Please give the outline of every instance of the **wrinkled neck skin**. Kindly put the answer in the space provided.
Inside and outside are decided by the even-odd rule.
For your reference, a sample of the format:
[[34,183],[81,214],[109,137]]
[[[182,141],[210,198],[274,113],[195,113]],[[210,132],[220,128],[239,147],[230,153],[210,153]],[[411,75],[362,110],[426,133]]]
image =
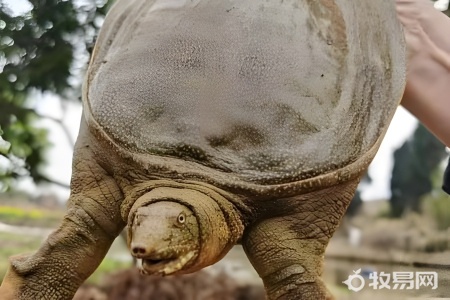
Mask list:
[[[241,239],[244,227],[241,215],[230,201],[218,192],[203,185],[183,183],[167,180],[156,180],[138,184],[124,201],[121,208],[122,218],[128,222],[128,245],[132,255],[143,260],[142,272],[146,274],[169,275],[191,273],[213,264],[218,261]],[[179,224],[177,217],[183,214],[183,224]]]

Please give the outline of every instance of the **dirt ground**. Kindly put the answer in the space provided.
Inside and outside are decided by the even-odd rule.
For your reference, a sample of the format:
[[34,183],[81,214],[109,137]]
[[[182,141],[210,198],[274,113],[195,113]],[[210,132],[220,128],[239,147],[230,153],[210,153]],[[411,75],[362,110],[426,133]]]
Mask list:
[[141,275],[138,269],[134,268],[128,270],[120,271],[113,275],[108,277],[101,286],[84,285],[79,290],[73,300],[148,300],[152,299],[159,300],[265,300],[265,294],[262,285],[246,284],[240,283],[235,279],[223,272],[216,274],[206,271],[201,271],[194,274],[179,276],[164,277],[146,276]]
[[[245,300],[261,300],[265,299],[264,291],[261,280],[253,269],[240,246],[235,246],[224,259],[214,265],[194,274],[175,277],[153,277],[140,275],[137,269],[124,270],[108,277],[98,286],[86,285],[81,288],[74,299],[79,300],[117,300],[121,299],[134,300]],[[370,259],[370,257],[384,257],[380,251],[367,251],[361,248],[352,248],[347,245],[339,244],[343,241],[337,240],[332,243],[326,259],[323,277],[328,288],[337,300],[377,300],[442,299],[450,295],[450,269],[440,268],[407,266],[402,263],[385,263]],[[366,272],[383,272],[392,274],[396,272],[412,272],[435,271],[438,276],[438,288],[423,287],[419,289],[407,290],[382,289],[376,290],[367,285],[370,281],[368,273],[365,275],[366,285],[360,292],[352,292],[342,283],[359,268]],[[438,259],[442,255],[437,255],[432,259]],[[352,259],[343,255],[346,253],[350,255]],[[337,255],[342,255],[337,259],[332,257]]]

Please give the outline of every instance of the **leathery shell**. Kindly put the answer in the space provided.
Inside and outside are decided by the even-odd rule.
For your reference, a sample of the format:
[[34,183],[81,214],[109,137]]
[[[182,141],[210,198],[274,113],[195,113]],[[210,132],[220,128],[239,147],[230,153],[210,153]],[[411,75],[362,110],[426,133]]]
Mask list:
[[405,81],[405,52],[402,32],[391,0],[360,0],[357,5],[349,0],[286,1],[198,0],[119,0],[113,7],[105,21],[97,42],[86,80],[84,96],[85,117],[99,126],[114,141],[129,152],[175,158],[196,163],[217,172],[224,172],[244,182],[259,184],[278,184],[305,180],[343,168],[368,155],[373,156],[401,98]]

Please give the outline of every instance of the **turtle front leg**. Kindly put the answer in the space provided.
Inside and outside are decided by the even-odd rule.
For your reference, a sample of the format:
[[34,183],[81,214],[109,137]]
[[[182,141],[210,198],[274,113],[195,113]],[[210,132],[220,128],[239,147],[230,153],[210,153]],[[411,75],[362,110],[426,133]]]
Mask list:
[[352,198],[357,184],[357,179],[347,184],[336,186],[323,190],[295,197],[275,200],[265,204],[265,207],[272,217],[267,218],[264,216],[248,228],[244,234],[242,243],[245,251],[250,261],[264,282],[268,299],[272,300],[279,299],[313,300],[333,299],[321,278],[324,253],[329,240],[336,229],[348,205]]
[[73,173],[71,185],[71,195],[69,199],[68,210],[59,228],[49,236],[35,254],[15,256],[10,259],[10,267],[0,288],[1,299],[7,300],[53,299],[58,300],[71,299],[82,282],[91,275],[103,259],[115,238],[125,226],[121,218],[119,209],[122,198],[122,194],[115,182],[95,160],[91,149],[87,132],[82,129],[77,142],[73,163]]

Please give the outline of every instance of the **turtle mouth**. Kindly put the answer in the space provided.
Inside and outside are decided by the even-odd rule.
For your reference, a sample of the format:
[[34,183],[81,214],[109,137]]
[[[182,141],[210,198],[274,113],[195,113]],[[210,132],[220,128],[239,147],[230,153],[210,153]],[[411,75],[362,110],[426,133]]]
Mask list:
[[164,276],[173,274],[183,270],[185,266],[193,260],[196,256],[196,251],[191,251],[185,254],[175,257],[161,258],[163,257],[142,257],[139,261],[140,269],[142,274],[149,275],[157,275]]
[[143,259],[143,264],[152,266],[156,266],[168,263],[174,259],[153,259],[149,258],[151,259]]
[[[142,273],[150,275],[153,274],[157,274],[164,270],[166,266],[173,264],[178,259],[176,258],[163,258],[165,259],[159,258],[142,258],[141,263],[141,269]],[[160,274],[163,275],[165,274]]]

